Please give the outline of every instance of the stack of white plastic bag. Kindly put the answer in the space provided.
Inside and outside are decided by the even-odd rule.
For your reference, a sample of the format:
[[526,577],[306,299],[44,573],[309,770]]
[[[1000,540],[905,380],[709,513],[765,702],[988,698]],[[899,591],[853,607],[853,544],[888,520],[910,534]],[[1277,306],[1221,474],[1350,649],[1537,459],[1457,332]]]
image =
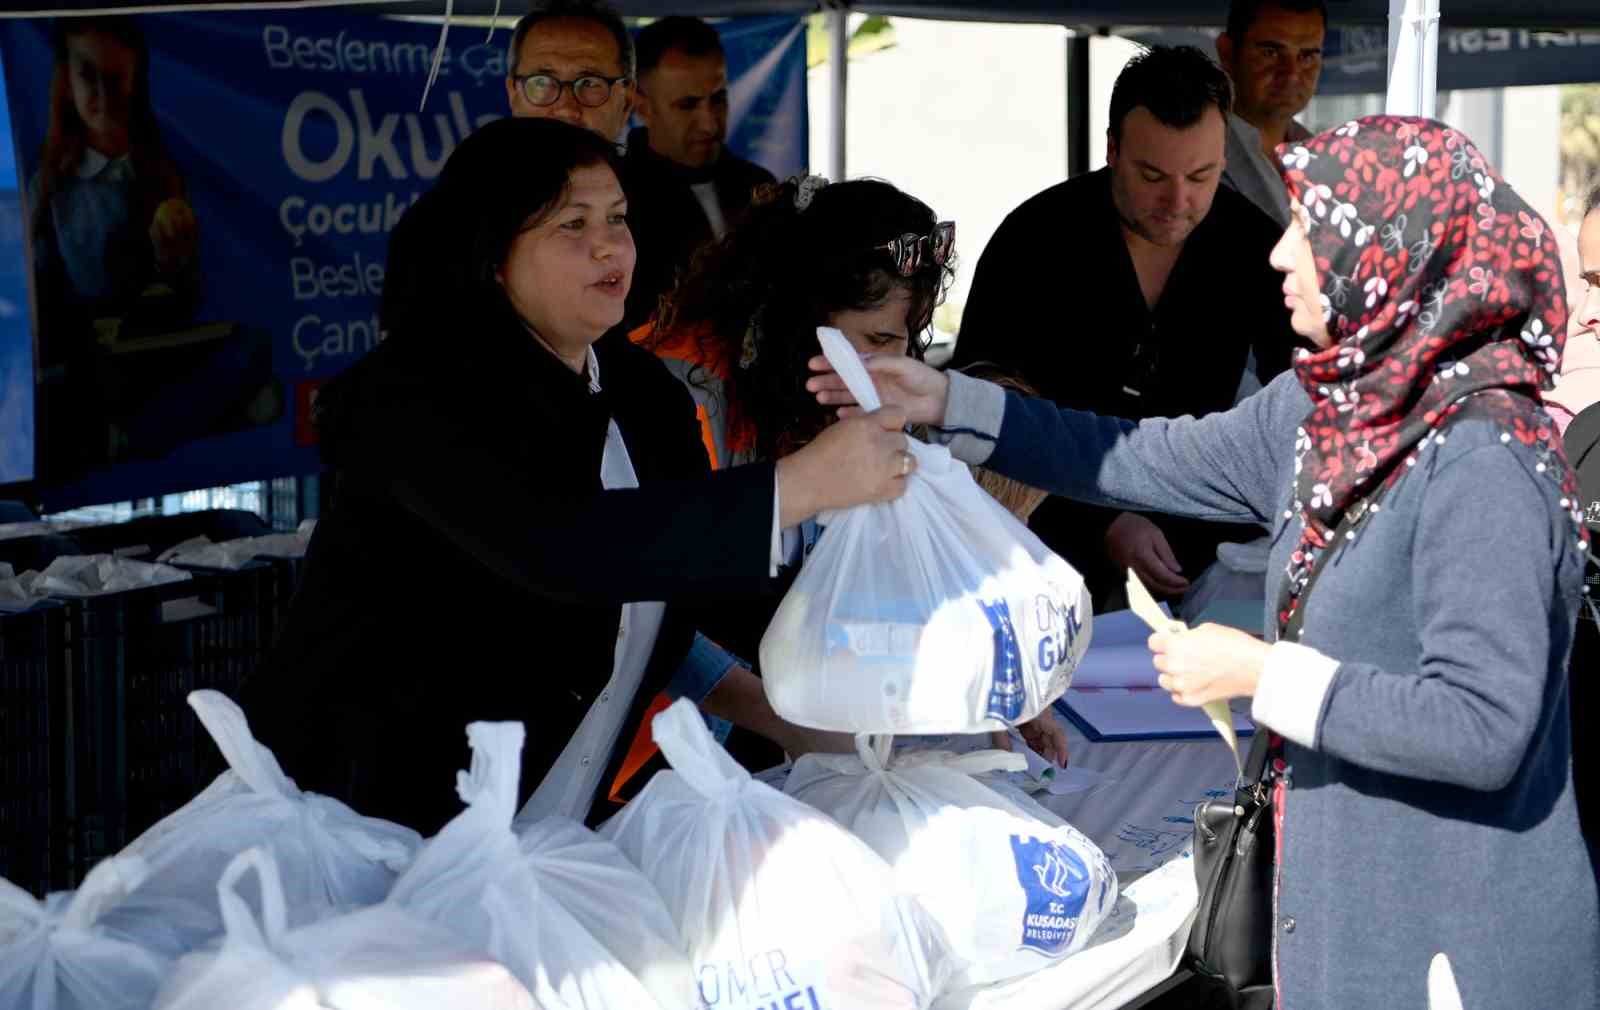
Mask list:
[[[792,722],[821,729],[874,733],[962,733],[1001,729],[1034,718],[1064,693],[1089,641],[1091,604],[1083,578],[986,493],[946,448],[907,440],[918,465],[903,496],[893,502],[865,505],[818,517],[825,531],[772,620],[759,648],[765,688],[775,711]],[[864,365],[839,331],[824,327],[817,332],[827,357],[863,408],[874,409],[880,404]]]
[[18,579],[12,565],[4,562],[0,562],[0,606],[9,609],[24,608],[32,604],[36,599],[31,592],[31,580],[26,583]]
[[445,928],[508,967],[544,1007],[572,1010],[687,1010],[698,1007],[694,978],[683,942],[655,889],[610,845],[569,820],[537,822],[518,839],[511,827],[517,806],[524,728],[520,723],[472,723],[466,730],[472,750],[471,771],[458,775],[458,792],[468,807],[430,840],[394,887],[389,901]]
[[277,557],[288,558],[303,557],[307,551],[316,520],[304,520],[295,532],[241,538],[217,543],[204,536],[192,538],[170,548],[157,557],[158,562],[195,567],[236,570],[242,568],[259,557]]
[[964,964],[952,989],[984,984],[1036,971],[1082,950],[1116,904],[1118,879],[1103,852],[1084,836],[1031,801],[1005,798],[973,776],[1024,768],[1022,755],[993,750],[964,753],[920,750],[892,754],[890,738],[858,736],[857,755],[813,754],[797,760],[784,792],[828,814],[853,831],[893,867],[896,886],[917,897],[944,930],[952,950]]
[[[277,863],[265,849],[251,848],[231,861],[215,888],[226,930],[219,947],[190,954],[180,961],[154,1001],[154,1010],[442,1010],[447,1007],[477,1010],[561,1010],[540,1006],[508,970],[444,929],[388,902],[291,930]],[[261,912],[258,918],[238,888],[248,872],[254,871]]]
[[135,561],[107,554],[91,555],[69,555],[56,558],[42,571],[30,571],[7,577],[12,586],[8,592],[38,598],[50,596],[89,597],[188,580],[191,574],[167,565]]
[[216,691],[196,691],[188,700],[230,767],[193,800],[137,838],[125,852],[143,858],[150,870],[140,889],[142,895],[169,899],[205,909],[208,918],[185,937],[187,950],[222,932],[222,913],[217,900],[217,882],[238,853],[257,846],[273,858],[286,898],[291,927],[383,901],[422,843],[419,835],[407,827],[360,815],[335,799],[301,791],[283,772],[274,756],[251,736],[245,716],[235,703]]
[[658,889],[688,944],[701,999],[710,1010],[751,1010],[772,1007],[812,1010],[841,1007],[908,1010],[927,1007],[941,989],[950,969],[946,945],[937,926],[916,902],[899,894],[884,861],[830,818],[752,778],[715,741],[693,704],[681,699],[655,718],[652,735],[673,768],[655,775],[641,793],[601,828]]
[[183,947],[170,923],[160,916],[163,911],[182,915],[180,907],[128,909],[128,897],[144,879],[146,868],[141,860],[127,856],[105,860],[94,868],[77,891],[52,894],[44,902],[0,879],[0,1006],[12,1010],[146,1010]]

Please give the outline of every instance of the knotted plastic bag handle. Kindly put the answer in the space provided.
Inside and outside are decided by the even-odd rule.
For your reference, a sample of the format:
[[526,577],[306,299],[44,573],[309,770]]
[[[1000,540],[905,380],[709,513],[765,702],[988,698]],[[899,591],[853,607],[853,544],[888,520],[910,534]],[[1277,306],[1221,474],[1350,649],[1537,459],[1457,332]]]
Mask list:
[[467,734],[472,753],[470,771],[457,772],[457,792],[462,801],[475,809],[484,810],[487,816],[497,824],[502,823],[509,827],[517,811],[517,799],[521,769],[521,755],[527,734],[521,722],[475,722],[468,725]]
[[673,768],[692,789],[709,798],[719,798],[736,791],[752,780],[750,773],[736,762],[714,739],[697,707],[686,699],[680,699],[655,717],[652,723],[652,736]]
[[285,774],[272,752],[258,743],[251,733],[244,712],[233,700],[215,690],[200,690],[189,693],[187,700],[231,768],[246,785],[256,792],[293,799],[301,798],[300,790]]

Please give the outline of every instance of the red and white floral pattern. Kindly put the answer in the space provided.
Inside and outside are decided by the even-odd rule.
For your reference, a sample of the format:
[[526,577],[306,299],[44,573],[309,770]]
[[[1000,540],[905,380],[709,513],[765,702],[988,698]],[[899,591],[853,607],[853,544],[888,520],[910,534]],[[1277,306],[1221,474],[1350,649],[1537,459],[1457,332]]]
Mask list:
[[[1299,356],[1294,370],[1315,405],[1299,432],[1294,501],[1306,524],[1277,601],[1281,630],[1295,611],[1318,550],[1326,548],[1341,515],[1360,498],[1379,495],[1410,467],[1431,442],[1443,443],[1445,425],[1466,417],[1487,418],[1534,450],[1564,507],[1577,501],[1576,485],[1538,398],[1559,372],[1567,315],[1557,249],[1546,223],[1499,177],[1468,138],[1443,124],[1425,119],[1379,116],[1357,120],[1299,144],[1280,148],[1281,169],[1292,197],[1304,206],[1333,347]],[[1569,509],[1585,542],[1580,514]]]

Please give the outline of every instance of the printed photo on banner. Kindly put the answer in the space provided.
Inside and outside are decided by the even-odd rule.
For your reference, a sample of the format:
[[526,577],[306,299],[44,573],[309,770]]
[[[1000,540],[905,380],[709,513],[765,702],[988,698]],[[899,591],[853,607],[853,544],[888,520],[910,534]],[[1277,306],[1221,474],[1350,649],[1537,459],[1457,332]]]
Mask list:
[[[438,26],[348,11],[242,12],[0,21],[0,46],[16,150],[16,183],[32,311],[33,449],[9,450],[0,483],[35,477],[35,494],[50,510],[313,471],[319,466],[312,412],[317,388],[383,340],[378,316],[388,235],[413,201],[429,188],[456,144],[475,128],[505,114],[509,17],[495,32],[458,28],[449,34],[425,108],[418,108],[439,41]],[[772,17],[719,21],[728,61],[732,107],[729,148],[782,176],[803,170],[806,161],[805,34],[798,18]],[[5,378],[25,382],[27,363],[8,339]]]

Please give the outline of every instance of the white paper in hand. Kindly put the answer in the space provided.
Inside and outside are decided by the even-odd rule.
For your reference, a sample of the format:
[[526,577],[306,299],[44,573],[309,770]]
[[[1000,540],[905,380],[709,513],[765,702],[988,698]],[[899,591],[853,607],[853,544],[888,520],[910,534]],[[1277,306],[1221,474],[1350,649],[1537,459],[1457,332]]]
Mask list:
[[[1149,625],[1154,632],[1173,634],[1188,631],[1187,626],[1181,621],[1166,615],[1132,569],[1128,569],[1127,594],[1131,610]],[[1201,707],[1232,753],[1240,776],[1243,777],[1243,767],[1233,723],[1232,714],[1225,701],[1213,701]]]
[[1430,963],[1428,978],[1428,1010],[1463,1010],[1463,1004],[1448,957],[1441,952],[1435,955]]

